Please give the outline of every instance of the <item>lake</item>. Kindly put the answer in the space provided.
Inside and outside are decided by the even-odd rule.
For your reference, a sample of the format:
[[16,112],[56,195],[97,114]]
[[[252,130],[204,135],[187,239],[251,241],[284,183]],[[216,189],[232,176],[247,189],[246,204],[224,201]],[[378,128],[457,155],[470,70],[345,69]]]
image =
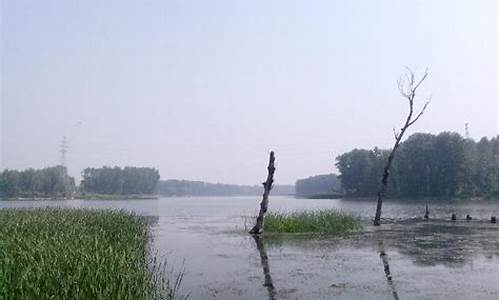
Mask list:
[[[270,195],[270,211],[291,211],[309,209],[333,208],[360,216],[365,226],[364,231],[343,238],[298,236],[255,240],[245,231],[253,225],[254,218],[248,218],[257,214],[260,201],[260,197],[221,197],[163,198],[152,200],[90,200],[6,201],[0,202],[0,207],[41,207],[52,206],[74,208],[124,209],[149,216],[152,222],[153,250],[159,256],[166,258],[173,271],[185,270],[181,291],[185,293],[190,292],[190,299],[498,299],[498,224],[488,223],[492,215],[498,216],[498,202],[476,202],[464,203],[429,202],[430,221],[422,221],[426,202],[408,204],[403,201],[385,201],[383,208],[383,226],[371,227],[370,221],[375,211],[376,201],[357,200],[299,199],[291,197]],[[455,223],[449,219],[454,211],[459,219]],[[471,222],[464,222],[466,213],[474,217]]]

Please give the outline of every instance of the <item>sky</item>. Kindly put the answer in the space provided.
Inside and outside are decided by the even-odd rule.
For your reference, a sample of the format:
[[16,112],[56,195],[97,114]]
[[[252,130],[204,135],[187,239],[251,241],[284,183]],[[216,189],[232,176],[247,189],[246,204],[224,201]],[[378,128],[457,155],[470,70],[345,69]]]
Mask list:
[[104,166],[145,166],[159,168],[162,179],[182,179],[256,185],[265,179],[269,150],[276,152],[276,183],[292,184],[299,178],[335,172],[335,157],[354,148],[391,147],[394,139],[392,127],[399,128],[406,117],[408,103],[399,95],[396,83],[407,67],[421,74],[427,67],[430,75],[418,92],[417,107],[433,96],[426,112],[408,133],[454,131],[464,134],[464,123],[469,123],[470,136],[475,139],[498,135],[498,58],[497,5],[495,0],[450,0],[290,1],[218,1],[136,1],[114,0],[104,1],[2,0],[1,5],[1,43],[0,168],[38,168],[60,164],[59,146],[63,135],[67,137],[69,148],[66,161],[70,174],[78,178],[83,168]]

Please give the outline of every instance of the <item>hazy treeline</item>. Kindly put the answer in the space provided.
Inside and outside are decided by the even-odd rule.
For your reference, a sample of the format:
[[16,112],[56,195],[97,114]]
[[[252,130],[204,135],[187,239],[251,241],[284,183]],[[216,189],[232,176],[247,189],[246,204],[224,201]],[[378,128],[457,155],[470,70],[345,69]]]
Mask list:
[[[457,197],[498,197],[498,136],[491,139],[485,137],[477,142],[471,139],[466,139],[457,133],[443,132],[437,135],[420,133],[410,136],[399,148],[391,169],[387,194],[392,197],[440,197],[444,198]],[[372,150],[356,149],[336,157],[336,165],[339,171],[343,189],[349,194],[355,196],[372,196],[376,194],[385,162],[389,154],[389,150],[383,150],[376,147]]]
[[341,184],[340,180],[336,174],[327,174],[325,175],[319,175],[297,180],[295,186],[295,191],[297,195],[307,196],[320,195],[326,195],[341,192]]
[[[158,194],[164,196],[261,196],[264,189],[259,185],[240,185],[181,180],[171,180],[159,181],[160,176],[158,169],[143,167],[113,167],[87,168],[82,171],[82,178],[80,185],[76,188],[74,178],[67,175],[67,168],[59,166],[40,169],[29,169],[22,171],[7,169],[0,173],[0,197],[55,197],[64,196],[76,193],[75,197],[91,194],[116,195],[145,195]],[[273,195],[285,195],[294,194],[294,185],[273,185]]]
[[[263,191],[262,186],[256,185],[252,186],[248,185],[222,184],[223,183],[210,183],[198,181],[178,180],[165,180],[158,183],[157,191],[159,195],[168,196],[254,196],[261,195]],[[275,185],[273,188],[273,194],[277,195],[294,194],[294,187],[290,185]]]
[[124,167],[123,169],[119,167],[105,167],[99,168],[86,168],[82,173],[82,179],[80,187],[82,193],[113,194],[118,195],[151,194],[155,193],[160,176],[158,170],[154,168],[142,167]]
[[22,197],[55,196],[59,195],[63,196],[74,191],[75,189],[75,181],[73,177],[68,176],[66,167],[60,166],[54,166],[41,169],[27,169],[22,171],[5,169],[0,174],[0,197]]

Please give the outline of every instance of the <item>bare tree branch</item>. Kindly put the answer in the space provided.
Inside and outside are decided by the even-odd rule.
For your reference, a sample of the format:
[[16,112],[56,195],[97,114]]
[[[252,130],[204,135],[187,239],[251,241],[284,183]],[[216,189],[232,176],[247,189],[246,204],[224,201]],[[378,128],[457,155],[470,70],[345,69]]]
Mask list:
[[393,131],[395,139],[397,140],[398,139],[398,135],[399,135],[397,131],[396,133],[396,130],[393,126]]
[[414,124],[424,113],[427,107],[430,102],[431,101],[427,101],[422,108],[420,112],[413,120],[408,123],[408,126],[410,126]]
[[387,188],[389,173],[390,168],[396,152],[407,129],[417,121],[424,113],[430,101],[430,99],[425,103],[416,117],[413,117],[414,111],[414,102],[417,90],[423,82],[428,77],[428,69],[426,69],[422,76],[417,81],[414,73],[410,68],[405,67],[407,71],[397,82],[398,89],[402,96],[408,100],[408,114],[405,122],[398,133],[393,127],[393,130],[395,141],[393,148],[389,155],[385,166],[384,167],[383,174],[377,195],[378,199],[376,212],[374,222],[373,224],[376,226],[380,225],[380,222],[382,210],[382,200]]
[[403,78],[402,77],[397,80],[398,89],[399,90],[401,95],[406,98],[408,98],[409,95],[407,93],[405,89],[405,86]]
[[427,78],[428,74],[428,69],[427,67],[422,77],[421,78],[414,87],[413,89],[413,93],[415,93],[415,92],[425,79]]
[[413,86],[414,80],[414,72],[407,66],[405,66],[405,68],[407,71],[404,75],[407,79],[407,81],[409,85],[409,86]]

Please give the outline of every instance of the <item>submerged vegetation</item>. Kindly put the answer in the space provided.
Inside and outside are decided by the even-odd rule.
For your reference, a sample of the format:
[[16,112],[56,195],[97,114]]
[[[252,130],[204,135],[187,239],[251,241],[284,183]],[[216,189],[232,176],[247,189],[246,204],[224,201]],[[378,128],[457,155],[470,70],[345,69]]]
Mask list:
[[333,234],[343,234],[356,231],[362,228],[361,224],[357,218],[353,216],[345,214],[335,210],[319,210],[317,211],[310,211],[286,213],[278,212],[270,212],[265,216],[264,229],[265,232],[276,233],[310,233]]
[[174,297],[182,276],[178,276],[174,284],[165,278],[165,265],[158,263],[148,255],[147,243],[149,238],[148,224],[144,217],[124,212],[87,210],[39,209],[1,209],[0,214],[0,299],[170,299]]

